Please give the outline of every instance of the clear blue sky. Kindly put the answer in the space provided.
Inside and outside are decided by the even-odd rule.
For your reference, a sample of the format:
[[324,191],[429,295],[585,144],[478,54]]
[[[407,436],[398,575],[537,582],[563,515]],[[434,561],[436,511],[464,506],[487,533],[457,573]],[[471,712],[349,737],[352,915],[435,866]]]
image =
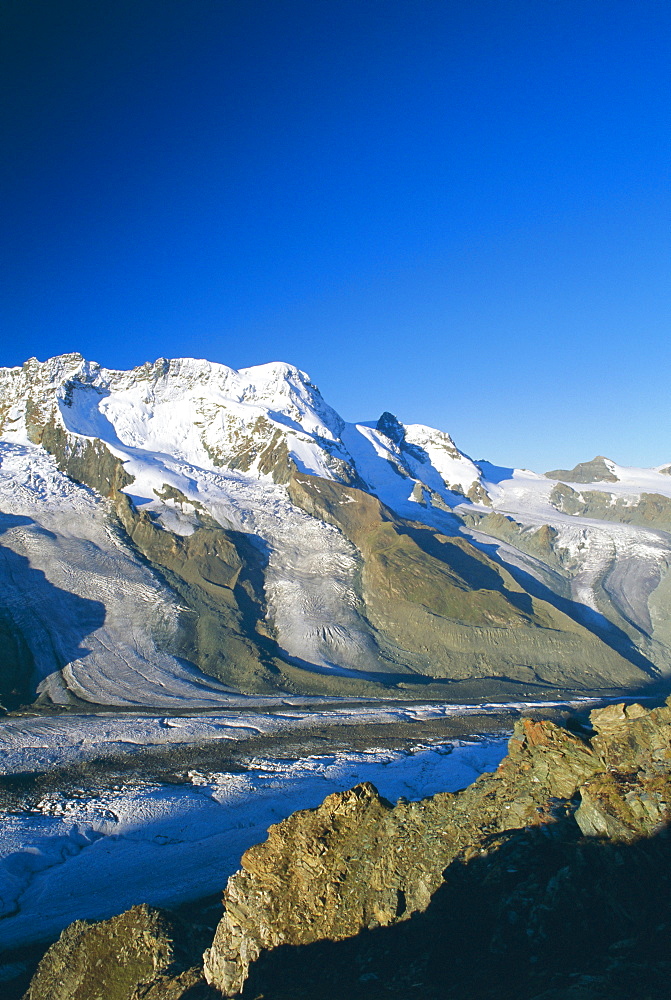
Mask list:
[[605,454],[628,465],[671,461],[671,187],[671,6],[667,0],[55,0],[3,0],[0,4],[2,245],[0,303],[1,365],[76,350],[109,367],[127,367],[161,356],[197,356],[238,367],[282,359],[304,368],[346,419],[370,419],[389,408],[403,420],[443,427],[473,456],[542,470]]

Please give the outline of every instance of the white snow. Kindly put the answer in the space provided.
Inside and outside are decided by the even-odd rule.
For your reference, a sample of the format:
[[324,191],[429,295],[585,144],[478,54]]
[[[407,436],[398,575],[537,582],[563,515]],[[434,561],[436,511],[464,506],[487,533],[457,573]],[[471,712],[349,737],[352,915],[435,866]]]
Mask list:
[[[458,450],[451,437],[445,432],[419,424],[406,426],[406,440],[424,451],[430,461],[430,467],[439,474],[440,482],[436,482],[435,488],[438,492],[441,486],[453,487],[458,485],[465,493],[476,482],[482,479],[480,471],[473,461]],[[422,476],[425,474],[425,467],[420,468],[415,461],[412,465],[417,473]],[[427,479],[422,479],[427,485],[433,486]]]
[[224,713],[218,712],[165,716],[135,714],[121,715],[102,712],[48,716],[41,715],[0,719],[0,774],[19,773],[26,770],[44,771],[78,762],[121,752],[132,753],[150,747],[231,742],[262,736],[271,736],[290,731],[300,733],[325,725],[411,723],[527,709],[549,709],[563,706],[586,707],[600,703],[596,699],[583,698],[565,702],[550,701],[479,704],[411,704],[377,703],[354,706],[304,709],[300,707],[301,700],[285,698],[283,706],[271,712],[237,710]]
[[[557,481],[525,470],[514,470],[513,475],[488,485],[489,494],[493,499],[493,509],[509,515],[526,529],[535,530],[547,524],[558,532],[553,546],[562,559],[562,565],[577,612],[583,609],[600,614],[602,622],[613,621],[619,627],[633,626],[634,633],[653,637],[653,645],[646,648],[646,654],[654,656],[656,666],[667,674],[671,669],[668,653],[654,638],[653,623],[648,605],[649,598],[671,566],[671,542],[667,533],[656,529],[568,514],[559,511],[550,503],[549,496]],[[628,469],[609,463],[621,481],[616,483],[568,484],[579,493],[594,489],[636,501],[642,492],[655,492],[671,497],[671,478],[655,469]],[[533,558],[521,555],[517,550],[478,531],[466,531],[479,544],[494,544],[504,562],[518,566],[537,577]]]
[[[283,440],[300,470],[337,479],[344,464],[393,511],[456,532],[456,519],[429,503],[431,490],[450,508],[458,499],[448,487],[482,482],[495,507],[531,530],[546,523],[557,529],[574,600],[594,611],[603,610],[601,591],[606,580],[613,605],[636,629],[650,629],[647,597],[671,561],[671,546],[664,532],[561,514],[548,501],[554,482],[533,472],[474,465],[445,432],[419,425],[405,426],[405,446],[366,424],[345,424],[300,370],[279,362],[240,370],[193,359],[161,360],[130,372],[108,371],[73,354],[42,363],[33,360],[21,369],[0,369],[0,391],[9,408],[0,449],[0,579],[4,603],[28,637],[42,686],[56,703],[68,701],[68,691],[94,703],[178,712],[211,709],[208,715],[91,714],[0,719],[1,769],[6,773],[41,771],[122,752],[139,759],[146,748],[232,742],[343,721],[362,723],[405,722],[486,711],[488,706],[456,705],[315,707],[316,698],[245,698],[166,652],[182,615],[190,613],[136,556],[111,523],[107,503],[61,474],[48,454],[27,440],[26,399],[75,436],[102,439],[135,478],[127,492],[159,514],[166,527],[183,535],[193,530],[195,503],[203,504],[221,525],[246,532],[268,557],[265,581],[270,626],[286,656],[312,670],[376,672],[381,663],[357,593],[357,553],[336,529],[292,506],[286,490],[258,471],[263,450]],[[93,796],[48,794],[31,813],[4,814],[0,847],[0,945],[11,946],[56,933],[75,917],[105,917],[140,901],[172,903],[221,889],[246,847],[263,838],[268,825],[300,807],[317,805],[327,793],[371,779],[388,798],[414,798],[467,785],[482,770],[495,767],[505,750],[504,740],[487,739],[441,746],[419,746],[410,754],[379,749],[287,759],[255,758],[243,773],[196,773],[182,787],[140,781]],[[647,491],[671,497],[671,477],[659,469],[627,469],[609,462],[619,482],[572,486],[580,492],[593,488],[630,500]],[[496,545],[502,558],[533,570],[533,560],[483,534],[471,532],[480,544]],[[187,496],[186,505],[158,499],[166,483]],[[250,458],[245,471],[234,468],[243,453]]]
[[166,646],[177,627],[179,615],[190,613],[138,558],[111,525],[107,503],[58,472],[53,459],[40,448],[0,442],[0,582],[3,586],[3,604],[23,632],[33,654],[42,692],[47,690],[54,703],[69,703],[68,691],[85,701],[116,706],[213,707],[217,706],[280,703],[282,698],[252,698],[239,695],[158,646],[155,636],[164,636]]

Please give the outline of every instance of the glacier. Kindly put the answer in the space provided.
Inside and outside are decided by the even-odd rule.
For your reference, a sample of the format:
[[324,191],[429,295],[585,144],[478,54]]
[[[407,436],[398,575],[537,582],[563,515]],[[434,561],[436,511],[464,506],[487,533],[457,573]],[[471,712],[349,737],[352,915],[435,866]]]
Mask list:
[[[548,642],[547,608],[567,635],[584,626],[654,682],[670,669],[665,608],[671,536],[656,525],[628,524],[564,512],[553,498],[557,481],[526,470],[505,470],[469,459],[446,432],[417,424],[405,426],[388,412],[375,423],[346,423],[327,403],[306,374],[282,362],[239,370],[195,359],[159,360],[128,372],[107,370],[75,354],[0,370],[0,571],[10,584],[2,607],[30,647],[38,696],[55,705],[90,703],[114,706],[205,707],[276,698],[271,674],[281,665],[276,691],[295,697],[321,697],[318,676],[331,678],[330,696],[366,697],[366,690],[346,683],[361,678],[393,688],[392,676],[407,684],[423,672],[420,633],[426,618],[419,595],[411,639],[403,622],[392,638],[386,627],[394,608],[374,611],[369,566],[348,525],[347,507],[370,495],[380,500],[381,519],[399,518],[396,535],[407,536],[406,524],[425,525],[436,538],[457,538],[502,568],[504,593],[523,587],[545,610],[538,619]],[[185,640],[204,613],[175,588],[169,566],[132,542],[112,503],[124,494],[134,515],[169,538],[186,539],[205,527],[249,543],[259,562],[254,626],[241,626],[247,598],[237,583],[232,584],[225,634],[240,633],[251,662],[263,662],[255,689],[220,671],[208,676],[185,652]],[[626,469],[606,459],[607,482],[594,484],[603,495],[635,508],[643,495],[671,498],[671,479],[665,467],[649,470]],[[298,505],[288,486],[301,473],[316,499],[320,480],[337,485],[341,516],[325,517]],[[455,617],[455,634],[497,643],[486,618],[465,628]],[[580,498],[587,496],[584,482],[561,481]],[[539,544],[541,528],[552,533],[547,552]],[[507,637],[520,636],[520,617],[506,613],[515,628]],[[431,675],[437,684],[448,673],[442,667]]]

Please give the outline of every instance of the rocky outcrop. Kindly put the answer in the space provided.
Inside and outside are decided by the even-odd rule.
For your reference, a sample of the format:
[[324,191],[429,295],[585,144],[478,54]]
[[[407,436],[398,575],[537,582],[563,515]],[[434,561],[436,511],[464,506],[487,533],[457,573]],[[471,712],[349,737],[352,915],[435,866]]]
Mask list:
[[[137,508],[122,488],[133,481],[120,460],[99,440],[74,437],[54,422],[40,429],[39,441],[55,458],[60,469],[77,482],[89,487],[112,501],[114,511],[137,551],[162,575],[193,613],[193,624],[185,619],[177,643],[179,653],[206,673],[247,692],[264,692],[276,689],[277,682],[266,646],[266,635],[262,623],[266,611],[263,592],[263,561],[260,550],[252,545],[243,533],[225,530],[197,504],[193,504],[195,528],[189,535],[180,535],[168,530],[149,514]],[[171,493],[164,488],[162,499],[174,499]]]
[[573,515],[667,531],[671,531],[671,499],[661,494],[644,492],[628,497],[619,497],[607,492],[594,490],[584,490],[579,492],[560,482],[552,489],[549,500],[561,512]]
[[126,486],[133,482],[133,477],[126,472],[120,459],[98,438],[81,438],[70,434],[52,418],[45,426],[34,425],[28,428],[33,442],[42,446],[55,457],[60,469],[77,482],[87,485],[105,497],[113,497]]
[[224,894],[225,913],[205,957],[205,974],[209,982],[227,996],[241,991],[252,963],[280,946],[350,939],[365,929],[389,927],[427,910],[453,864],[463,865],[500,848],[507,831],[569,825],[573,831],[626,843],[657,835],[671,821],[671,702],[651,712],[617,705],[591,714],[596,733],[591,741],[552,723],[525,720],[516,727],[507,756],[495,773],[481,776],[476,783],[458,794],[441,794],[418,803],[388,804],[369,783],[327,798],[317,810],[298,812],[269,831],[268,840],[244,853],[241,870],[230,878]]
[[392,806],[368,783],[326,798],[318,809],[298,812],[269,830],[268,840],[244,853],[242,869],[230,879],[224,894],[225,911],[201,967],[193,960],[198,941],[213,933],[211,907],[189,911],[199,915],[197,929],[180,916],[142,906],[98,924],[74,923],[46,953],[24,1000],[201,1000],[223,994],[275,1000],[329,1000],[377,998],[437,1000],[627,1000],[634,996],[657,1000],[668,997],[668,930],[671,925],[671,795],[671,699],[651,712],[638,705],[612,705],[590,714],[591,733],[533,719],[519,721],[499,769],[460,792]]
[[563,578],[557,579],[557,570],[563,572],[563,564],[567,556],[566,550],[558,542],[558,530],[547,524],[526,526],[511,516],[498,511],[486,514],[463,510],[459,512],[465,524],[490,537],[498,539],[533,557],[549,568],[551,575],[546,577],[552,584],[554,590],[564,597],[570,596],[570,584],[562,586]]
[[612,462],[604,456],[596,456],[593,460],[578,464],[571,470],[564,470],[560,469],[546,472],[545,476],[550,479],[567,480],[574,483],[613,482],[617,482],[618,478],[614,471]]
[[57,942],[51,946],[38,966],[24,1000],[177,1000],[187,996],[193,1000],[198,997],[198,987],[202,986],[202,995],[208,995],[201,973],[196,967],[183,968],[188,959],[178,940],[180,932],[174,921],[164,912],[142,905],[109,920],[93,924],[77,921],[64,930]]
[[617,705],[591,713],[591,722],[598,731],[591,744],[602,765],[597,773],[580,785],[581,804],[576,813],[576,820],[583,833],[625,841],[656,835],[667,826],[671,817],[671,708],[668,703],[666,707],[647,714],[639,705],[629,706]]

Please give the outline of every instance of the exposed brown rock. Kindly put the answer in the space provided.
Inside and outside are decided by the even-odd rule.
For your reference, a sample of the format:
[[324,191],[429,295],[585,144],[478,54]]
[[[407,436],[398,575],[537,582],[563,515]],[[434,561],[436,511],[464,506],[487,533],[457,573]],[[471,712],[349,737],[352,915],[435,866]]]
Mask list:
[[473,502],[492,507],[492,503],[490,497],[480,481],[474,481],[469,488],[465,496]]
[[661,494],[644,492],[629,496],[619,496],[599,490],[583,490],[579,492],[562,482],[558,482],[549,495],[550,504],[563,513],[613,522],[636,525],[646,528],[655,528],[667,531],[671,530],[671,499]]
[[107,445],[98,438],[90,439],[78,437],[67,432],[52,418],[43,426],[27,423],[30,437],[33,442],[41,445],[55,457],[60,469],[76,481],[87,485],[106,497],[113,497],[125,486],[133,483],[133,478],[125,469],[121,460],[111,452]]
[[301,473],[292,476],[287,486],[293,503],[312,515],[338,527],[361,555],[362,599],[383,657],[400,673],[415,673],[456,681],[487,681],[489,686],[504,684],[509,695],[517,688],[528,693],[539,689],[600,690],[645,684],[649,676],[602,641],[595,634],[551,604],[526,592],[507,570],[460,535],[449,536],[427,526],[399,518],[376,497],[361,490]]
[[157,975],[150,983],[138,985],[132,995],[131,1000],[206,1000],[206,998],[214,998],[215,994],[207,985],[201,967],[194,967],[174,976],[166,975]]
[[50,947],[38,967],[24,1000],[133,1000],[146,994],[136,992],[173,968],[175,964],[174,929],[163,913],[142,904],[109,920],[93,924],[78,920],[65,929],[57,942]]
[[572,470],[553,470],[545,473],[546,477],[552,479],[565,479],[571,482],[582,483],[605,482],[617,482],[618,478],[606,463],[608,459],[599,455],[590,461],[577,464]]
[[[656,1000],[667,995],[669,965],[663,947],[671,913],[668,875],[671,755],[671,699],[651,712],[638,705],[612,705],[591,714],[596,734],[590,740],[548,721],[524,719],[517,725],[502,765],[460,792],[392,806],[368,783],[326,798],[318,809],[298,812],[269,830],[268,840],[244,853],[242,869],[230,879],[224,894],[225,912],[205,957],[205,978],[218,993],[232,996],[242,990],[251,966],[255,975],[245,996],[289,1000],[381,997],[430,1000],[503,1000],[607,997],[628,1000],[638,981],[646,984],[641,995]],[[215,995],[192,960],[193,942],[182,951],[172,917],[147,907],[139,907],[99,924],[74,923],[46,953],[24,1000],[202,1000]]]
[[23,1000],[183,1000],[205,1000],[216,996],[205,981],[199,958],[204,945],[211,937],[213,929],[208,901],[204,900],[171,913],[141,904],[111,919],[95,923],[77,921],[64,930],[59,939],[47,951],[40,963]]
[[241,991],[251,965],[264,953],[286,944],[305,945],[325,939],[336,941],[350,938],[364,929],[389,926],[425,910],[443,882],[445,869],[458,858],[464,863],[497,847],[495,839],[506,832],[565,820],[581,797],[576,819],[584,833],[624,842],[653,835],[671,820],[669,777],[671,773],[671,705],[647,712],[640,706],[611,707],[593,715],[600,730],[591,742],[549,722],[526,719],[519,723],[509,745],[509,753],[495,773],[481,776],[473,785],[457,794],[441,794],[417,803],[401,802],[392,808],[369,783],[327,798],[318,809],[299,812],[270,829],[267,841],[248,850],[243,857],[241,870],[230,878],[224,894],[225,913],[205,958],[205,978],[227,996]]
[[627,841],[656,834],[671,822],[671,705],[664,706],[647,713],[640,705],[613,705],[591,713],[590,721],[598,733],[591,742],[604,768],[580,786],[581,803],[575,817],[583,833]]

